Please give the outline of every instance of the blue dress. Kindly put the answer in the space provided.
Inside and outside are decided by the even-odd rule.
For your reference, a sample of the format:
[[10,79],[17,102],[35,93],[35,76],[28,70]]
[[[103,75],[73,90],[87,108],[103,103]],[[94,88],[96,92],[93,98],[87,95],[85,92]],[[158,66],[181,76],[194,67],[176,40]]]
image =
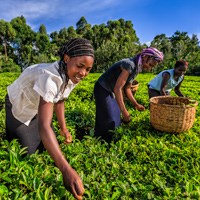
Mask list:
[[114,131],[116,127],[119,127],[121,123],[120,110],[119,106],[115,98],[114,92],[114,88],[117,80],[121,72],[122,68],[127,70],[129,72],[129,76],[127,80],[127,84],[128,83],[134,82],[133,81],[137,75],[141,70],[141,68],[137,65],[139,57],[139,54],[134,57],[121,60],[110,67],[106,72],[102,74],[95,84],[94,90],[94,94],[96,107],[95,132],[95,137],[100,137],[104,140],[108,142],[110,142],[112,138],[113,131]]

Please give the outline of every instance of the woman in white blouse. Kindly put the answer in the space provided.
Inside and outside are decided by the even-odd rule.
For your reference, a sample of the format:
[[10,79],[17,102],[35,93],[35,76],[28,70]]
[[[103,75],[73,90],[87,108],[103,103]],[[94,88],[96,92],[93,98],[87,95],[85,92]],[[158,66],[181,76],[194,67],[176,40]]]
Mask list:
[[48,64],[36,64],[25,69],[18,79],[13,82],[7,89],[8,93],[5,100],[6,104],[6,135],[8,140],[10,141],[15,138],[17,138],[23,147],[27,147],[28,154],[32,154],[38,149],[45,148],[54,160],[57,167],[61,170],[65,187],[73,194],[76,199],[81,199],[84,192],[84,188],[81,180],[78,174],[68,163],[61,151],[55,134],[52,128],[52,124],[53,112],[55,111],[61,132],[65,136],[67,144],[72,141],[72,137],[66,126],[64,111],[64,101],[73,89],[82,79],[86,77],[92,68],[94,60],[94,51],[92,45],[88,40],[81,38],[76,38],[69,41],[59,50],[60,60],[56,62]]

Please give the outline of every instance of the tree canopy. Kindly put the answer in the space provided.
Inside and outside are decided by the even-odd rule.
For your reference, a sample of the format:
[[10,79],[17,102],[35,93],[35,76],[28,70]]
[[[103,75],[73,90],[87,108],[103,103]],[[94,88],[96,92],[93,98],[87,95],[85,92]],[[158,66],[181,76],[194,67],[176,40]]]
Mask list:
[[[20,68],[22,70],[29,65],[42,62],[51,62],[58,59],[57,54],[58,48],[72,38],[79,37],[83,37],[91,41],[95,50],[95,62],[92,72],[103,72],[115,62],[123,58],[131,57],[140,52],[143,48],[147,47],[147,44],[141,44],[134,28],[132,21],[126,21],[122,18],[117,20],[109,20],[106,24],[104,23],[97,25],[90,25],[83,15],[76,24],[76,29],[72,26],[66,27],[54,32],[48,34],[45,25],[41,24],[37,32],[33,31],[29,25],[27,25],[26,20],[24,16],[20,16],[13,19],[9,22],[0,19],[0,72],[7,71],[13,71],[15,66],[17,72]],[[200,74],[200,48],[198,38],[195,34],[190,37],[187,32],[176,31],[172,36],[168,37],[164,34],[156,35],[149,45],[157,48],[163,52],[165,56],[164,58],[164,62],[155,69],[155,73],[165,69],[173,68],[176,60],[185,59],[189,64],[188,74]]]

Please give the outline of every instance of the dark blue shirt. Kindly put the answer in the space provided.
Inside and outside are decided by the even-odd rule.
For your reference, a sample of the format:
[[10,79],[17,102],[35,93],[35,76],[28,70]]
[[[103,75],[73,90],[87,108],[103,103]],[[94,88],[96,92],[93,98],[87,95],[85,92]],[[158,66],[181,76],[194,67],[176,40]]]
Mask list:
[[135,78],[141,70],[138,65],[139,54],[135,56],[135,57],[123,59],[114,64],[105,72],[99,77],[98,81],[102,87],[108,91],[109,92],[113,92],[117,80],[123,68],[129,72],[129,76],[126,83],[132,83]]

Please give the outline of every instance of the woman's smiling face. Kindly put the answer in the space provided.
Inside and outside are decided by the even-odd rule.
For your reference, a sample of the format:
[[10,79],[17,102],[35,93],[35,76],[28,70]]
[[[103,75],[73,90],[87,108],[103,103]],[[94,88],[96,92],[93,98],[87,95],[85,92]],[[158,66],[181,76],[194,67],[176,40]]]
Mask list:
[[185,65],[180,65],[179,67],[175,67],[174,70],[174,75],[178,77],[179,77],[185,74],[187,70],[187,66]]
[[87,76],[92,68],[94,62],[94,58],[91,56],[86,56],[70,57],[66,55],[65,54],[64,60],[67,65],[67,73],[70,80],[75,84],[79,83],[82,80]]
[[159,64],[159,61],[158,61],[152,57],[146,56],[145,55],[142,59],[142,67],[144,71],[149,71],[157,65]]

